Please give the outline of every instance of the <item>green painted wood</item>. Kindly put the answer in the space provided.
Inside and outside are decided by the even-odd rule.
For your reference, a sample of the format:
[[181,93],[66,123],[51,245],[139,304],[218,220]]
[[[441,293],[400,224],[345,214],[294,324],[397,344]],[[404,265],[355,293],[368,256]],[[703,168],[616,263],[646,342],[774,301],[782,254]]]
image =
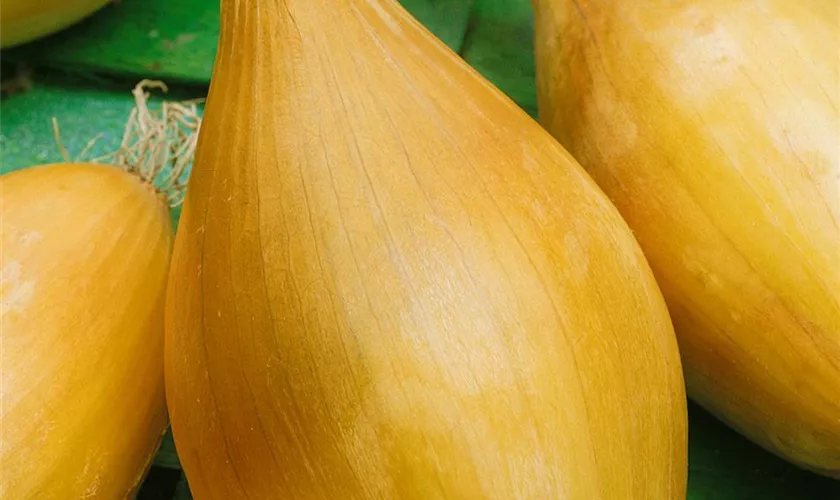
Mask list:
[[[30,77],[33,86],[29,91],[18,93],[3,99],[0,109],[0,150],[2,154],[0,173],[35,164],[62,161],[62,156],[53,136],[52,119],[56,118],[60,127],[62,141],[72,159],[76,157],[93,137],[100,136],[91,152],[95,156],[114,150],[120,143],[123,128],[134,103],[131,92],[138,80],[125,81],[102,78],[89,79],[48,71],[37,71]],[[205,97],[206,87],[180,86],[166,93],[155,90],[149,103],[153,107],[163,99],[172,100],[182,100]],[[3,73],[4,82],[10,75],[8,71]]]
[[468,21],[473,4],[480,0],[399,0],[401,4],[425,26],[452,49],[458,52],[463,43]]
[[182,476],[176,487],[175,493],[172,500],[192,500],[192,496],[190,492],[188,483],[186,477]]
[[[206,84],[210,80],[219,31],[219,0],[122,0],[107,6],[87,19],[57,34],[5,52],[3,56],[6,60],[75,71],[86,71],[122,75],[139,78],[160,78],[197,84]],[[456,51],[461,46],[473,0],[401,0],[404,6],[434,33]]]
[[177,454],[171,429],[167,429],[166,433],[157,452],[153,465],[159,467],[171,469],[176,469],[180,470],[180,463]]
[[82,22],[54,35],[8,51],[3,54],[6,60],[80,71],[89,71],[201,83],[209,81],[216,49],[219,29],[219,12],[218,1],[198,0],[123,0],[109,5]]
[[533,117],[537,117],[537,106],[535,76],[533,15],[530,0],[477,0],[472,13],[463,45],[460,52],[463,58],[497,86]]
[[81,81],[51,79],[41,82],[36,77],[33,88],[27,92],[15,95],[3,100],[0,109],[0,149],[2,153],[1,174],[27,166],[62,161],[60,151],[53,137],[51,118],[57,118],[61,129],[62,141],[72,157],[78,155],[89,140],[102,133],[102,137],[92,152],[96,154],[103,154],[119,146],[121,130],[133,105],[131,94],[132,84],[103,86],[100,81],[93,85]]

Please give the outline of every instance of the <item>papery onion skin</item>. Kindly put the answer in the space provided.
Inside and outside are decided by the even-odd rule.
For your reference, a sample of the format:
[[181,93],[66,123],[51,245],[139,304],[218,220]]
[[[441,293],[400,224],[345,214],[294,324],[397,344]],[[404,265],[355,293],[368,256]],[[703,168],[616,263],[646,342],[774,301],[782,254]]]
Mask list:
[[750,0],[704,1],[536,0],[537,56],[540,113],[543,124],[570,150],[617,205],[643,247],[669,305],[680,344],[689,396],[763,447],[802,466],[830,476],[840,477],[840,60],[840,12],[836,0]]
[[163,319],[166,281],[173,234],[168,208],[151,186],[116,166],[87,164],[58,164],[28,168],[0,176],[0,345],[0,498],[12,500],[63,500],[81,498],[123,499],[133,497],[167,426],[163,374]]
[[194,167],[175,246],[167,303],[166,384],[175,443],[192,491],[198,499],[514,499],[649,500],[686,498],[686,405],[677,345],[664,302],[637,244],[616,210],[572,158],[537,124],[391,1],[223,0],[221,40]]

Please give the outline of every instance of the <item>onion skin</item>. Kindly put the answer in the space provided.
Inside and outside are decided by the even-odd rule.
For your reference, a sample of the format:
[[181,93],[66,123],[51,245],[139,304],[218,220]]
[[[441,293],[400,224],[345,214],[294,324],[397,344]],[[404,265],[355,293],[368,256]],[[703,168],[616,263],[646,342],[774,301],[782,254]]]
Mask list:
[[122,499],[133,496],[167,426],[163,373],[163,326],[165,291],[173,233],[167,206],[159,200],[153,188],[123,170],[110,166],[86,164],[62,164],[29,168],[0,176],[2,227],[0,234],[0,322],[0,380],[0,498],[19,500],[62,500],[84,498]]
[[196,499],[581,499],[590,500],[686,498],[686,401],[675,336],[661,294],[634,238],[605,195],[550,135],[409,16],[396,2],[303,0],[268,1],[223,0],[220,45],[193,170],[176,241],[167,302],[166,383],[173,433],[184,470]]
[[652,1],[648,2],[536,0],[538,81],[541,121],[575,156],[616,204],[644,249],[668,303],[679,339],[689,396],[761,446],[801,466],[834,477],[840,477],[840,193],[840,64],[837,2],[833,0]]
[[92,14],[110,2],[112,0],[0,0],[0,48],[7,48],[25,43],[55,33],[76,23]]

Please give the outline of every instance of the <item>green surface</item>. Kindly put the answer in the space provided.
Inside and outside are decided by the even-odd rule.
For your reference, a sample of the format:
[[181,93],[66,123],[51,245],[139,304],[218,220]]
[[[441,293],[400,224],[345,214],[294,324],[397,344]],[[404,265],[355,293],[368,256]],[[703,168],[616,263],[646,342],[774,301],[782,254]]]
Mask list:
[[133,105],[130,92],[133,84],[114,85],[110,92],[102,92],[100,82],[91,87],[63,79],[57,80],[38,81],[31,90],[3,100],[0,115],[0,150],[2,154],[0,173],[24,166],[61,161],[62,157],[53,136],[51,118],[56,117],[59,123],[63,142],[71,157],[75,158],[86,145],[87,141],[102,133],[93,152],[102,154],[119,146],[122,128]]
[[3,53],[6,61],[25,61],[34,65],[63,68],[75,71],[89,70],[163,77],[201,83],[209,80],[219,31],[219,10],[217,1],[199,0],[149,0],[141,1],[125,0],[110,4],[81,23],[55,35]]
[[[215,50],[218,14],[215,1],[123,0],[66,32],[3,55],[4,62],[25,60],[34,69],[32,90],[3,99],[0,111],[0,173],[35,164],[62,160],[52,135],[51,118],[56,116],[61,126],[62,140],[72,156],[78,154],[92,137],[102,133],[94,152],[111,151],[118,143],[122,128],[133,102],[130,92],[137,80],[144,77],[163,77],[175,88],[169,98],[201,97],[205,92]],[[692,404],[690,408],[690,500],[776,500],[840,500],[840,482],[828,480],[798,469],[756,447]],[[533,76],[532,29],[529,0],[406,0],[406,4],[468,61],[533,115],[536,111]],[[180,472],[170,436],[166,437],[139,500],[186,500],[190,497]],[[10,77],[8,66],[4,66],[3,79]]]
[[460,50],[462,57],[510,97],[533,117],[537,118],[537,107],[535,83],[535,67],[533,47],[533,18],[530,0],[483,0],[476,3],[471,16],[464,42]]
[[[131,93],[137,82],[133,80],[117,81],[111,79],[71,77],[61,73],[40,71],[29,77],[34,81],[31,89],[3,99],[0,114],[0,150],[2,154],[0,173],[24,166],[49,162],[62,161],[62,156],[53,135],[52,118],[56,119],[60,127],[61,139],[70,156],[75,159],[87,146],[90,139],[97,138],[95,145],[90,151],[93,156],[111,151],[119,146],[124,126],[135,103]],[[150,106],[154,106],[163,99],[176,100],[199,98],[206,96],[206,86],[194,87],[181,85],[165,93],[159,90],[151,90]],[[2,79],[6,80],[10,72],[4,72]]]

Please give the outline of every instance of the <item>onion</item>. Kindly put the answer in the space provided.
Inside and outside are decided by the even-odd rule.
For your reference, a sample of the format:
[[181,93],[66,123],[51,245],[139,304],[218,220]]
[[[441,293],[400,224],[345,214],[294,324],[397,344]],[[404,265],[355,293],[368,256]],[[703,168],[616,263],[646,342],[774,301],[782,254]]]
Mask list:
[[396,2],[381,0],[223,0],[220,44],[193,173],[175,245],[167,300],[166,385],[174,438],[192,492],[200,499],[620,499],[656,500],[686,498],[686,401],[676,342],[662,296],[633,236],[605,195],[548,133],[409,16]]
[[537,0],[538,76],[541,120],[581,162],[618,207],[640,241],[669,304],[683,356],[689,395],[758,444],[802,466],[840,478],[840,106],[838,6],[837,0],[603,1]]
[[87,17],[112,1],[110,0],[0,0],[0,48],[6,48],[25,43],[57,32]]
[[[84,498],[122,499],[133,496],[167,426],[163,374],[163,328],[165,292],[173,234],[168,204],[178,202],[183,187],[177,181],[190,156],[189,128],[197,125],[193,110],[173,103],[165,112],[166,120],[145,108],[144,83],[136,89],[139,106],[130,123],[123,149],[109,159],[114,164],[68,163],[32,167],[0,176],[0,211],[3,225],[0,234],[0,481],[0,499],[62,500]],[[155,152],[174,146],[166,132],[178,129],[185,136],[181,153],[164,162]],[[156,189],[150,183],[165,176],[173,180]]]

